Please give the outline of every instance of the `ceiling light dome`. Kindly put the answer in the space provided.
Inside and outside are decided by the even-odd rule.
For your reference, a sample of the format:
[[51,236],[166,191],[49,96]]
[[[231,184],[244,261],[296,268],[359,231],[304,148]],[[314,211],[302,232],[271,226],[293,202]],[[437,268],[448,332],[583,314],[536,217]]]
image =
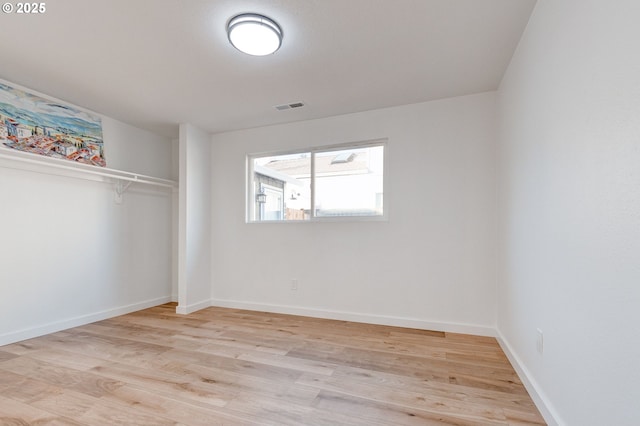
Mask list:
[[227,26],[227,32],[230,43],[237,49],[250,55],[258,56],[262,56],[271,54],[278,50],[282,42],[282,31],[278,24],[269,18],[258,14],[242,14],[234,17],[230,20]]

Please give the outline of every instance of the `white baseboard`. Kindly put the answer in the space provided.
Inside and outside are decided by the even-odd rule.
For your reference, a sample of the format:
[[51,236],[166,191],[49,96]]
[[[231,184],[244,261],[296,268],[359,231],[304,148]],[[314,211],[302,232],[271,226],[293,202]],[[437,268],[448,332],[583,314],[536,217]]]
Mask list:
[[540,386],[520,359],[498,328],[496,331],[496,338],[504,353],[505,353],[535,404],[549,426],[564,426],[567,424],[561,418]]
[[495,329],[492,327],[469,324],[449,323],[434,321],[429,321],[411,318],[355,313],[351,312],[319,309],[293,306],[257,303],[214,298],[211,302],[211,306],[223,307],[277,313],[347,321],[420,329],[495,337]]
[[208,299],[194,304],[188,305],[178,305],[176,308],[176,313],[179,314],[186,315],[208,307],[212,306],[212,299]]
[[168,296],[106,310],[95,313],[79,316],[21,330],[0,335],[0,346],[6,345],[52,333],[106,319],[122,315],[160,305],[171,301],[171,297]]

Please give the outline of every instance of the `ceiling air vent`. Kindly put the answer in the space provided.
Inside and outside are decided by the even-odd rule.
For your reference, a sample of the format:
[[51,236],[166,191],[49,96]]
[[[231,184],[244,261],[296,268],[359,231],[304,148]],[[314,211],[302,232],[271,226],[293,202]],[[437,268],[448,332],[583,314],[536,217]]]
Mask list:
[[302,102],[293,102],[295,103],[284,104],[275,106],[275,110],[276,109],[280,111],[291,109],[300,108],[304,106],[304,103]]

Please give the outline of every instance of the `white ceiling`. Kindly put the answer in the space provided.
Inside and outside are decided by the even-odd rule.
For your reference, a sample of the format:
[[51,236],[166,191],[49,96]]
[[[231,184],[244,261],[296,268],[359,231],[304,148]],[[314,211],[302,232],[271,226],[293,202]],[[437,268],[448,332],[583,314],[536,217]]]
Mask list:
[[[177,136],[178,123],[187,122],[211,132],[217,132],[328,116],[493,90],[498,86],[532,10],[535,0],[48,0],[44,15],[1,14],[0,19],[0,78],[170,137]],[[227,41],[225,23],[234,15],[248,12],[262,13],[277,21],[283,29],[284,41],[280,50],[268,57],[252,57],[236,51]],[[275,105],[303,100],[305,108],[277,112]]]

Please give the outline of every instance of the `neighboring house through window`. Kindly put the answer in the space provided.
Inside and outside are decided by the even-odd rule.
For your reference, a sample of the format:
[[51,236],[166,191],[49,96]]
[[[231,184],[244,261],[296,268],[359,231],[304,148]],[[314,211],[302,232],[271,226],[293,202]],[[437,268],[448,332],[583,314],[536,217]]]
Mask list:
[[384,200],[384,160],[385,141],[362,143],[336,146],[325,148],[317,148],[301,152],[289,152],[266,155],[249,155],[249,187],[248,218],[250,222],[273,221],[299,221],[342,217],[385,218]]

